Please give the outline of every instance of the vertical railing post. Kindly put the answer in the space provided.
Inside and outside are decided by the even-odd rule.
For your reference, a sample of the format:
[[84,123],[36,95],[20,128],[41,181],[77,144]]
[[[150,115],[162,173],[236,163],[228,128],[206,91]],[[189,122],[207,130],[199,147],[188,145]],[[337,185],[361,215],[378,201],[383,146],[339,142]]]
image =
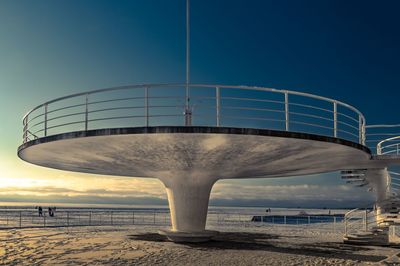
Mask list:
[[359,113],[359,143],[364,145],[365,143],[364,137],[365,135],[364,129],[365,131],[365,126],[363,122],[362,116]]
[[334,218],[333,229],[334,229],[334,233],[336,233],[336,216],[332,217]]
[[333,118],[334,122],[334,136],[336,139],[337,135],[337,103],[335,100],[333,103],[333,109],[334,109],[333,113],[334,117],[333,116],[334,120]]
[[148,97],[148,88],[146,85],[144,93],[145,103],[144,102],[145,106],[145,126],[148,127],[149,125],[149,106],[148,102],[149,104]]
[[19,228],[23,227],[22,226],[22,213],[20,210],[19,215]]
[[111,211],[110,214],[111,225],[113,225],[113,211]]
[[286,92],[284,93],[285,101],[285,130],[288,131],[289,131],[289,105],[288,92]]
[[92,217],[92,213],[90,210],[89,215],[89,227],[91,224]]
[[135,214],[136,213],[132,212],[132,223],[134,226],[135,222]]
[[88,95],[90,94],[86,93],[85,100],[85,131],[89,130],[88,129]]
[[286,220],[286,214],[284,217],[284,223],[286,226],[287,221]]
[[216,87],[216,126],[219,127],[220,125],[220,88],[218,87]]
[[48,104],[45,104],[44,109],[45,109],[44,118],[44,135],[46,138],[47,134],[47,116],[48,108]]
[[69,211],[67,211],[67,226],[68,228],[70,224],[69,217]]
[[23,142],[25,143],[27,142],[28,134],[27,132],[28,128],[28,114],[23,120]]
[[368,226],[367,222],[368,224],[367,219],[367,209],[365,209],[364,216],[364,230],[367,231]]

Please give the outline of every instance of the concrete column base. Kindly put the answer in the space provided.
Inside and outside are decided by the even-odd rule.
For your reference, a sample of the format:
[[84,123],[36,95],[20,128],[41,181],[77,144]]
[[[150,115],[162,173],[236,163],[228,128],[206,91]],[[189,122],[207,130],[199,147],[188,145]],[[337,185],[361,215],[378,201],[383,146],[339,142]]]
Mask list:
[[217,235],[216,231],[205,230],[210,193],[212,188],[217,179],[201,176],[192,176],[188,177],[178,176],[177,177],[165,179],[162,180],[166,188],[168,198],[171,217],[172,229],[168,230],[159,231],[160,234],[165,235],[172,241],[177,242],[202,242],[210,240],[212,236]]
[[180,242],[195,243],[206,242],[210,240],[215,236],[219,234],[219,232],[217,231],[205,230],[198,232],[185,232],[169,230],[160,230],[158,232],[160,235],[164,235],[171,241],[179,243]]

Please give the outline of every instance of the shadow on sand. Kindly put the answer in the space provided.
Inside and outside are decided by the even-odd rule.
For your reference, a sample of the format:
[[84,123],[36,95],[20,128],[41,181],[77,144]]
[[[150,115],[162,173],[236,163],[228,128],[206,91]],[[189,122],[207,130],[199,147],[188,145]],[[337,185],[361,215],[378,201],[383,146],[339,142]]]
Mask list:
[[[189,248],[208,251],[217,250],[253,250],[283,253],[288,254],[340,259],[360,261],[361,262],[376,262],[381,261],[387,258],[386,256],[360,254],[360,252],[368,251],[373,249],[365,246],[357,246],[345,244],[340,242],[304,243],[300,243],[296,244],[295,241],[288,242],[282,241],[270,241],[282,238],[302,238],[300,237],[269,234],[257,233],[233,232],[221,232],[218,236],[214,237],[212,241],[201,243],[179,243],[175,245],[184,245]],[[133,240],[160,242],[168,242],[169,240],[164,236],[154,233],[146,233],[144,234],[134,234],[127,236]]]

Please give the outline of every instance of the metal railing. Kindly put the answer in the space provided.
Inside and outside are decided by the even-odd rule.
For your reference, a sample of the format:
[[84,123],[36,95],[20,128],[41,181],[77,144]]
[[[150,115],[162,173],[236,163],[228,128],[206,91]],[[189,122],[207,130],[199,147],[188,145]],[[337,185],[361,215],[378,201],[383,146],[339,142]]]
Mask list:
[[374,212],[373,210],[369,210],[365,208],[356,208],[346,213],[344,217],[344,234],[346,237],[349,235],[360,232],[360,231],[367,232],[369,227],[371,227],[372,223],[371,218],[371,213],[375,213]]
[[[82,211],[72,210],[59,210],[55,212],[54,216],[49,216],[45,211],[41,217],[36,210],[5,210],[0,212],[0,229],[29,228],[54,227],[93,226],[113,226],[134,225],[138,226],[145,225],[170,226],[170,215],[169,211],[153,210],[129,210],[119,211],[113,210],[109,211],[91,210]],[[282,226],[289,226],[301,228],[305,227],[312,229],[316,228],[333,232],[343,232],[343,216],[309,215],[268,215],[257,213],[237,213],[214,211],[209,211],[207,218],[207,225],[214,227],[225,227],[229,226],[238,227]]]
[[390,125],[382,124],[380,125],[368,125],[365,127],[366,131],[366,139],[365,143],[370,149],[374,153],[378,155],[400,155],[400,124],[396,124]]
[[[190,99],[185,95],[186,84],[146,84],[144,85],[124,86],[90,91],[71,95],[55,99],[44,103],[34,108],[23,117],[23,142],[52,135],[74,131],[85,131],[95,129],[123,127],[174,126],[184,125],[226,127],[241,127],[301,132],[336,137],[365,145],[365,119],[362,113],[355,108],[345,103],[324,97],[300,92],[259,87],[193,84],[189,84],[190,92]],[[188,101],[190,112],[185,106]]]
[[380,141],[377,145],[377,154],[380,155],[400,155],[400,136],[396,136],[396,137],[387,138],[387,139]]

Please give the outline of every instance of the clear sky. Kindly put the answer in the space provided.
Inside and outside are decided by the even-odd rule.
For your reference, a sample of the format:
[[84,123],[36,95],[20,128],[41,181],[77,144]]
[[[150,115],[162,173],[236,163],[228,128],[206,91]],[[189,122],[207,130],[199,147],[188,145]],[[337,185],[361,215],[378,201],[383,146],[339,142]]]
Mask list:
[[[42,0],[37,1],[1,0],[0,8],[0,202],[12,201],[96,203],[165,203],[166,194],[158,180],[85,175],[47,169],[21,162],[15,154],[21,142],[22,128],[21,118],[29,109],[47,100],[65,95],[92,89],[138,83],[183,82],[185,78],[185,0],[80,1]],[[351,104],[363,112],[368,124],[400,122],[398,104],[400,93],[400,34],[399,1],[383,1],[307,0],[301,1],[221,0],[213,1],[191,0],[191,80],[195,83],[217,83],[235,85],[255,85],[302,91],[334,98]],[[276,204],[272,199],[291,206],[316,204],[336,206],[342,202],[352,206],[372,199],[363,190],[347,187],[336,172],[321,176],[268,180],[221,181],[216,184],[211,197],[214,204]]]

